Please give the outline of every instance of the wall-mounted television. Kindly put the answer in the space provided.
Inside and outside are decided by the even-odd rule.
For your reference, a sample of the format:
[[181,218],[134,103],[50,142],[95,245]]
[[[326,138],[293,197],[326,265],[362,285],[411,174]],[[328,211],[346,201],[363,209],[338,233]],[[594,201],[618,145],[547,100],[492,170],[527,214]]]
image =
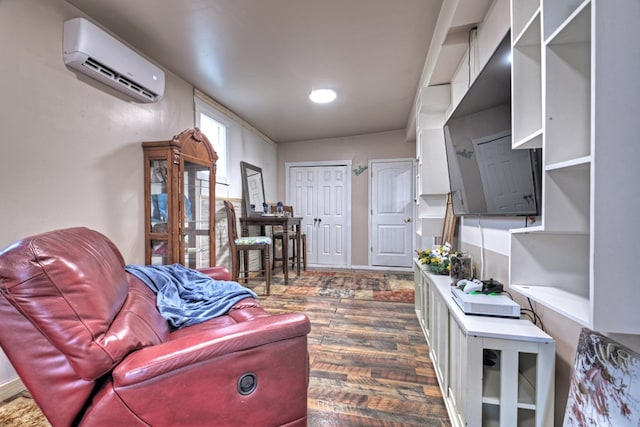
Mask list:
[[444,126],[444,135],[454,214],[458,216],[467,215],[486,215],[533,216],[541,214],[541,149],[511,149],[511,128],[510,37],[508,33],[497,49],[471,86]]

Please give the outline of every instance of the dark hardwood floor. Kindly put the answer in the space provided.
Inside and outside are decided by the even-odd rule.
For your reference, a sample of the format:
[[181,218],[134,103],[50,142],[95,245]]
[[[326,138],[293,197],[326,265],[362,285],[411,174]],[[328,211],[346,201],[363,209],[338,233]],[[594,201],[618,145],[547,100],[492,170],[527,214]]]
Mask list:
[[263,306],[270,312],[299,311],[308,314],[313,327],[308,338],[311,367],[308,406],[308,427],[341,426],[451,426],[428,352],[428,347],[417,320],[413,304],[323,297],[306,297],[286,298],[282,296],[260,297]]

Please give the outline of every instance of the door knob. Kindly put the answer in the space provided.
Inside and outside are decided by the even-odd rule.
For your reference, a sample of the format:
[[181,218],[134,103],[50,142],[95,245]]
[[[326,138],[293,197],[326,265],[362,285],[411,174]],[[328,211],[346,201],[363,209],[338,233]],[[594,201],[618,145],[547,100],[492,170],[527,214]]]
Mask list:
[[412,219],[409,217],[405,218],[404,221],[405,223],[409,223],[412,222]]

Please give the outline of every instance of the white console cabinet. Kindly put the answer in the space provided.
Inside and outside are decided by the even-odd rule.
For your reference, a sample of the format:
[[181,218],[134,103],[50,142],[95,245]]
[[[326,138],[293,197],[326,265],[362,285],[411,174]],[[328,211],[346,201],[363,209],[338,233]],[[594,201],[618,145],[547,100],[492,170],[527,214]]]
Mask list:
[[448,276],[431,275],[415,260],[416,313],[430,347],[430,354],[452,423],[455,427],[494,426],[511,427],[515,426],[534,427],[553,426],[555,342],[552,338],[527,320],[465,315],[451,298],[450,281]]
[[512,50],[512,122],[515,148],[543,147],[542,206],[542,225],[535,228],[512,230],[510,238],[510,288],[591,329],[613,333],[640,334],[640,312],[637,301],[637,283],[633,279],[640,239],[635,223],[640,207],[639,189],[640,121],[637,116],[640,111],[640,46],[637,42],[636,26],[640,19],[640,2],[636,0],[511,0]]

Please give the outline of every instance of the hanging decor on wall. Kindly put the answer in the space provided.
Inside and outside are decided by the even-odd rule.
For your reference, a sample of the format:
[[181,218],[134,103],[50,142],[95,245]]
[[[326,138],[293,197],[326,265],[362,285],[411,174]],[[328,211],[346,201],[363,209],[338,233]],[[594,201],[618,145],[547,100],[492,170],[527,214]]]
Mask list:
[[353,173],[357,176],[358,176],[365,172],[368,168],[368,166],[364,165],[360,165],[353,169]]
[[474,152],[473,150],[468,150],[465,148],[462,150],[456,150],[456,154],[466,159],[470,159],[473,156]]

